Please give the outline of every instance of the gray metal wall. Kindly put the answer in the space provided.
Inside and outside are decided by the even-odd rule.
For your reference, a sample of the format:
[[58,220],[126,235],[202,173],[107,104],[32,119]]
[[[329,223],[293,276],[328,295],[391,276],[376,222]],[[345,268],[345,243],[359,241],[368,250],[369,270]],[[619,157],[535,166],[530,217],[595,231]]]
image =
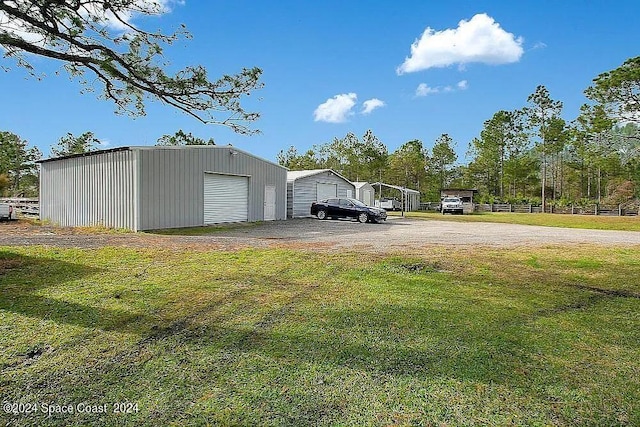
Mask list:
[[293,188],[294,184],[293,181],[291,182],[287,182],[287,218],[293,218]]
[[210,172],[249,176],[249,185],[248,221],[264,220],[264,194],[266,185],[276,186],[276,220],[286,219],[286,169],[233,148],[220,146],[188,146],[186,147],[135,147],[139,154],[138,172],[139,176],[139,230],[195,226],[204,225],[204,172]]
[[136,229],[135,194],[135,153],[127,150],[123,150],[82,157],[74,157],[41,163],[40,184],[40,218],[61,226],[92,226],[101,225],[112,228]]
[[372,206],[375,199],[375,189],[368,183],[367,183],[356,189],[356,193],[355,198],[363,202],[365,202],[365,197],[364,193],[366,192],[370,192],[371,196],[371,204]]
[[337,184],[337,197],[347,197],[347,190],[351,190],[355,195],[355,188],[353,184],[330,172],[322,172],[322,173],[306,177],[299,178],[292,182],[291,193],[292,191],[290,217],[295,218],[310,216],[310,207],[312,202],[317,201],[317,183]]

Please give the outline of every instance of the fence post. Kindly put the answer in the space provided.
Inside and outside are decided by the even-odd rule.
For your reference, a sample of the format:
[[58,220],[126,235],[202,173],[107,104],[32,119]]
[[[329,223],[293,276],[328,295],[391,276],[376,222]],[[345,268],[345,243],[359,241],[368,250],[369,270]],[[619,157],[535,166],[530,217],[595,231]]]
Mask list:
[[623,216],[622,213],[622,207],[620,203],[618,206],[618,216]]
[[594,215],[597,215],[595,216],[599,215],[599,211],[598,204],[595,204],[594,207]]
[[529,213],[532,213],[532,204],[529,204]]
[[494,206],[493,202],[490,206],[490,212],[493,212],[494,211],[494,207],[492,206]]

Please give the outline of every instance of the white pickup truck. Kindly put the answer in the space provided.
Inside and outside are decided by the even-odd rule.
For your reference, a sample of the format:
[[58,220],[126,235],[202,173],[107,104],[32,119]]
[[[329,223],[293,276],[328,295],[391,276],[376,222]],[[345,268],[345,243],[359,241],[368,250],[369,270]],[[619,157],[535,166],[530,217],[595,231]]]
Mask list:
[[449,196],[443,199],[441,203],[441,211],[443,215],[448,212],[452,214],[458,214],[463,215],[463,204],[462,200],[458,197]]
[[17,219],[16,215],[17,213],[15,208],[12,204],[6,203],[0,203],[0,220],[13,220]]

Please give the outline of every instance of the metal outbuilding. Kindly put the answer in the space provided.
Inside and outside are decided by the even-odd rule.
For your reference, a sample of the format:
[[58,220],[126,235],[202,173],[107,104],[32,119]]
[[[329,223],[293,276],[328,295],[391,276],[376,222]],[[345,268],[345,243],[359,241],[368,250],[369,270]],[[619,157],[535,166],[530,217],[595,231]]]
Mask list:
[[355,189],[355,198],[366,204],[368,206],[374,206],[375,198],[375,190],[371,184],[367,182],[353,182]]
[[456,197],[460,197],[464,203],[469,203],[473,204],[473,197],[478,193],[478,189],[462,189],[449,188],[441,190],[441,199],[452,196]]
[[219,223],[286,219],[286,168],[255,156],[231,146],[183,146],[175,147],[155,146],[151,147],[124,147],[44,160],[40,161],[40,218],[62,226],[89,226],[100,225],[111,228],[129,229],[133,231],[196,226]]
[[403,211],[414,211],[419,209],[420,205],[420,193],[419,191],[400,186],[393,185],[380,182],[370,184],[375,188],[378,188],[381,193],[383,187],[389,189],[393,191],[397,191],[400,197]]
[[348,197],[353,198],[355,194],[355,185],[338,173],[330,169],[314,169],[316,170],[294,171],[287,172],[287,218],[297,218],[310,216],[310,208],[312,202],[334,197]]

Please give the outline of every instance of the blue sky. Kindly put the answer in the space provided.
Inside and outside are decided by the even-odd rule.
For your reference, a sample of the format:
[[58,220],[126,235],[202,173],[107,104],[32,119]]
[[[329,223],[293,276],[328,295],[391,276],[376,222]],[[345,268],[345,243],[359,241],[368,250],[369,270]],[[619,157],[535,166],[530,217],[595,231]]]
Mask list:
[[500,109],[510,110],[523,107],[537,85],[545,85],[554,99],[564,102],[564,118],[572,121],[586,99],[582,93],[599,73],[618,67],[628,58],[640,55],[640,30],[636,24],[640,11],[639,1],[397,1],[225,1],[188,0],[171,4],[171,11],[158,17],[133,20],[142,29],[171,31],[183,22],[194,37],[165,49],[173,70],[192,64],[204,64],[212,78],[253,66],[262,68],[265,87],[245,100],[246,107],[263,115],[253,126],[263,133],[249,137],[238,135],[221,126],[204,125],[186,115],[159,103],[148,104],[147,116],[135,119],[115,114],[112,102],[97,99],[97,93],[81,94],[81,84],[70,79],[58,63],[40,58],[33,61],[38,71],[47,75],[39,80],[2,59],[12,70],[1,74],[0,130],[12,131],[41,149],[46,158],[61,135],[91,131],[109,147],[155,144],[158,138],[181,129],[206,139],[213,137],[218,144],[230,144],[273,161],[279,151],[294,145],[300,152],[351,132],[361,137],[369,128],[393,151],[408,140],[419,139],[429,149],[440,134],[447,133],[454,139],[460,162],[464,162],[468,144],[480,131],[484,122]]

